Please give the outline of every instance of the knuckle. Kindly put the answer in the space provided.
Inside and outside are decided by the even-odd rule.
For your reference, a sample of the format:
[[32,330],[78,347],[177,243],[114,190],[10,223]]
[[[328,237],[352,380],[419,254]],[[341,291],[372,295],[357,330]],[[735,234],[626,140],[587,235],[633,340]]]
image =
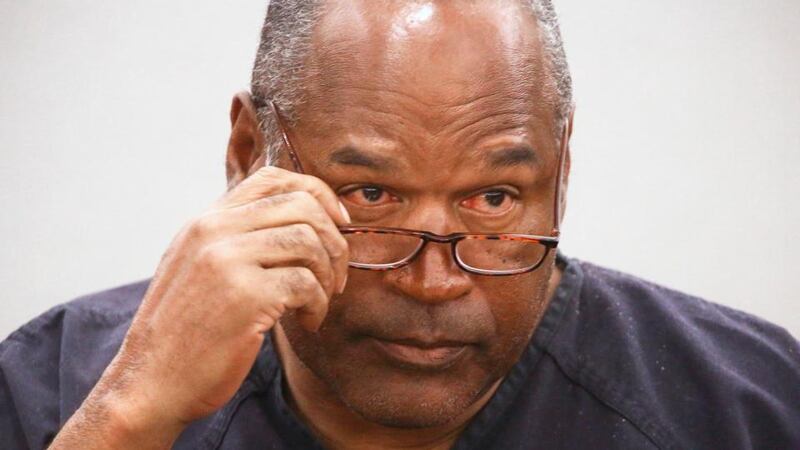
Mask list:
[[278,245],[285,249],[291,249],[297,251],[298,248],[302,250],[312,248],[318,243],[319,239],[314,229],[310,225],[303,223],[289,225],[285,230],[285,231],[277,236],[277,245]]
[[216,272],[224,270],[230,266],[235,258],[235,251],[227,245],[220,243],[207,246],[202,249],[198,257],[198,261],[203,267]]
[[263,197],[247,205],[249,210],[253,212],[258,212],[287,202],[290,200],[286,194],[277,194]]
[[286,183],[287,173],[285,170],[274,166],[264,166],[256,171],[250,178],[253,178],[253,183],[259,186],[259,190],[266,192],[271,192],[279,190],[282,185]]
[[349,247],[347,241],[341,234],[337,233],[334,236],[331,251],[331,258],[337,260],[347,259],[349,255]]
[[226,307],[233,309],[240,309],[242,305],[246,305],[253,299],[254,295],[252,281],[240,271],[228,270],[223,282],[225,287],[224,293],[227,300]]
[[317,265],[324,267],[328,262],[330,258],[329,254],[320,242],[312,248],[312,255]]
[[292,284],[295,289],[295,292],[299,295],[306,295],[315,290],[315,286],[317,283],[316,277],[311,270],[305,267],[299,267],[292,271],[293,275],[293,280]]
[[328,194],[334,195],[329,185],[319,178],[311,176],[309,181],[311,190],[312,190],[322,195],[330,195]]
[[189,225],[189,234],[191,238],[205,239],[215,234],[219,227],[218,221],[215,215],[211,213],[208,213],[193,220]]
[[297,251],[298,248],[302,249],[303,258],[307,260],[307,266],[319,272],[324,276],[329,257],[320,237],[312,226],[306,223],[291,225],[292,231],[282,244],[288,247],[293,247]]
[[316,232],[310,224],[306,223],[299,223],[292,226],[294,232],[297,236],[300,242],[306,245],[312,245],[318,243],[318,237]]
[[334,223],[322,205],[314,199],[314,203],[311,207],[307,217],[310,222],[315,224],[319,230],[318,234],[315,230],[315,234],[324,238],[327,248],[331,254],[330,256],[335,259],[344,255],[347,251],[347,242],[343,236],[338,232]]
[[291,307],[297,307],[307,302],[316,291],[317,280],[311,270],[305,267],[295,267],[285,273],[283,280],[284,290],[285,294],[283,298],[285,303]]
[[311,250],[308,256],[308,262],[307,266],[317,273],[320,278],[326,280],[330,278],[330,270],[331,268],[328,253],[320,246],[311,247]]
[[289,226],[289,229],[283,228],[277,229],[270,233],[270,234],[266,239],[266,244],[270,247],[287,251],[291,250],[298,245],[300,240],[295,232]]
[[308,214],[311,219],[318,223],[325,224],[325,223],[334,224],[328,213],[322,204],[315,197],[313,204],[309,205],[309,209]]
[[313,204],[316,203],[315,197],[309,192],[305,190],[298,190],[291,192],[292,199],[297,202],[303,204],[305,208],[313,208]]
[[285,170],[273,165],[265,165],[259,169],[256,173],[257,175],[266,179],[271,179],[275,178],[280,177],[284,174]]

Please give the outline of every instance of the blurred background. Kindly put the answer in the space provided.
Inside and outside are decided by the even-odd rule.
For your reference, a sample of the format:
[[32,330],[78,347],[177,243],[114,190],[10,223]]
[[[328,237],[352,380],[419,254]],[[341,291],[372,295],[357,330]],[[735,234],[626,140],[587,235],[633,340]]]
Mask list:
[[[649,279],[766,318],[800,336],[800,314],[796,306],[800,284],[800,35],[800,4],[797,0],[609,1],[556,0],[574,80],[577,109],[569,200],[563,240],[564,253]],[[223,158],[229,130],[228,111],[232,94],[247,88],[266,0],[217,2],[192,0],[116,2],[82,0],[0,0],[0,284],[3,288],[0,339],[47,308],[86,293],[151,276],[168,242],[185,221],[204,210],[225,188]]]

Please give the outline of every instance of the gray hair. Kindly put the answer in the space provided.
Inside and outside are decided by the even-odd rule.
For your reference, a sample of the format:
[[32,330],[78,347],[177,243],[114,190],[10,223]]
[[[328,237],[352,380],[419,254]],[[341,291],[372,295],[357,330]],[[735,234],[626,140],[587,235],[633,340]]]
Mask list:
[[[261,38],[252,74],[251,91],[257,101],[273,100],[279,106],[287,121],[292,124],[296,119],[296,108],[305,101],[304,85],[309,75],[304,65],[309,54],[314,27],[322,13],[321,0],[270,0],[261,34]],[[537,19],[548,67],[554,81],[557,97],[557,130],[561,129],[572,108],[572,83],[556,13],[551,0],[520,0],[532,10]],[[267,163],[273,165],[282,143],[278,138],[277,127],[268,107],[258,102],[258,114],[262,129],[267,139],[266,147]]]

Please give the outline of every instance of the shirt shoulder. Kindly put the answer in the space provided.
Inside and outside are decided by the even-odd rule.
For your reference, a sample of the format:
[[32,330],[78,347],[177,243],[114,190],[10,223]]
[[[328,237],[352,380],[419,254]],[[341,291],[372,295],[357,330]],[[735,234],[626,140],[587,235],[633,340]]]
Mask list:
[[84,296],[52,308],[11,333],[0,345],[0,435],[9,437],[17,445],[10,448],[43,448],[80,405],[118,350],[149,283],[145,280]]
[[754,316],[649,282],[637,277],[584,262],[577,262],[582,276],[580,292],[571,301],[557,330],[544,348],[565,374],[637,426],[662,448],[792,448],[800,446],[800,346],[786,330]]
[[23,342],[27,340],[38,340],[45,336],[54,334],[58,335],[65,318],[97,321],[107,323],[124,322],[130,319],[136,311],[150,282],[149,279],[135,282],[81,296],[68,302],[57,305],[28,322],[10,334],[7,339],[0,346],[9,341]]

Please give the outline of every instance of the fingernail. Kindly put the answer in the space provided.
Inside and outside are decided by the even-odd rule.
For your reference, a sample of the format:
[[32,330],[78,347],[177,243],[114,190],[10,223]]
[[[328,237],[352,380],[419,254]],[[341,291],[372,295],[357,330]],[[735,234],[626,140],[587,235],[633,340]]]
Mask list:
[[339,203],[340,209],[347,223],[351,223],[351,220],[348,212],[344,205],[340,202]]
[[338,290],[338,294],[342,294],[344,291],[346,287],[348,276],[347,272]]

